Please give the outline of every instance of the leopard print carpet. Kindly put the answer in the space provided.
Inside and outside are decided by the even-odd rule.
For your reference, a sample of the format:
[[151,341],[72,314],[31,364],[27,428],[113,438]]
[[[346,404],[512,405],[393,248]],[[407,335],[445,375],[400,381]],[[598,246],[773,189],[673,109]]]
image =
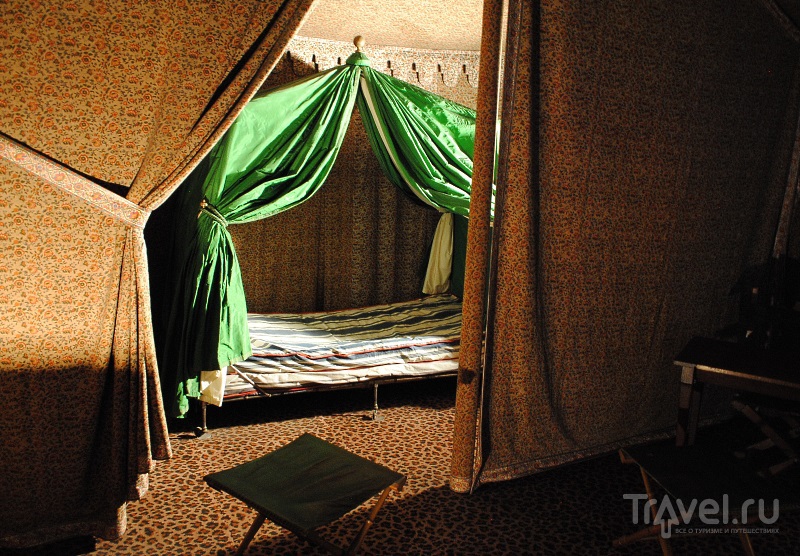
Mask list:
[[[151,477],[150,490],[145,499],[128,505],[128,531],[116,542],[97,540],[92,555],[170,555],[225,556],[234,554],[256,514],[242,502],[205,485],[204,475],[254,459],[308,432],[407,475],[407,483],[400,493],[392,494],[361,545],[361,555],[471,555],[582,554],[623,556],[661,554],[656,541],[644,541],[621,548],[612,548],[613,539],[637,530],[631,522],[631,504],[621,494],[644,492],[637,466],[623,465],[614,453],[513,481],[482,486],[473,495],[455,494],[448,487],[454,409],[453,383],[450,379],[381,387],[382,423],[368,420],[372,391],[360,390],[298,395],[236,402],[208,410],[212,438],[197,439],[186,422],[172,433],[173,459],[160,463]],[[325,553],[268,521],[260,529],[246,553],[250,556],[317,555]],[[756,554],[796,554],[800,528],[796,515],[781,516],[779,534],[751,535]],[[673,546],[677,554],[739,554],[741,549],[737,536],[720,534],[701,537],[674,538]],[[362,507],[322,530],[321,536],[340,545],[347,545],[367,513]]]

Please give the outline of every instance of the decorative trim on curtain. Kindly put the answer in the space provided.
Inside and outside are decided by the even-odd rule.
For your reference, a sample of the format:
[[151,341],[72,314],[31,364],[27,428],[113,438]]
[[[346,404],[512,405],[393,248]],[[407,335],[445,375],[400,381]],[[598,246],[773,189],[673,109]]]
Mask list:
[[[365,50],[371,61],[371,67],[385,74],[417,83],[424,88],[430,89],[441,83],[448,87],[453,87],[464,77],[472,88],[477,88],[480,57],[477,51],[434,50],[416,49],[412,51],[406,48],[374,45],[366,44]],[[352,46],[350,42],[295,36],[287,49],[293,60],[299,59],[313,61],[316,71],[323,71],[342,64],[345,58],[340,55],[341,52],[349,52]]]
[[463,305],[461,344],[455,415],[453,450],[451,465],[450,488],[457,492],[467,492],[472,489],[479,471],[481,446],[479,427],[482,397],[484,329],[487,300],[488,266],[490,250],[495,154],[501,43],[503,19],[503,0],[485,0],[482,25],[481,59],[482,69],[478,87],[478,106],[476,124],[473,175],[470,206]]
[[[58,7],[58,3],[39,5],[20,4],[19,17],[40,18],[39,12],[47,11],[48,25],[38,25],[38,41],[20,39],[20,54],[43,53],[43,43],[55,56],[42,56],[39,66],[31,55],[22,65],[8,64],[20,76],[19,66],[33,77],[14,83],[31,93],[28,118],[3,119],[3,134],[31,138],[31,150],[8,138],[0,142],[1,155],[38,178],[84,200],[128,226],[123,239],[109,247],[120,260],[118,289],[106,378],[100,391],[87,388],[85,396],[100,407],[94,432],[75,429],[76,445],[88,445],[86,452],[71,454],[73,467],[86,467],[82,490],[76,488],[74,476],[56,496],[67,493],[59,502],[75,506],[74,514],[54,513],[46,500],[8,500],[24,518],[22,528],[13,524],[0,531],[0,545],[25,547],[75,535],[93,535],[113,539],[126,532],[126,501],[138,499],[145,494],[154,460],[170,458],[171,453],[154,346],[147,255],[143,229],[149,213],[163,203],[219,139],[268,76],[308,12],[314,0],[285,0],[189,3],[175,8],[175,3],[162,0],[142,9],[118,0],[102,9],[89,5]],[[125,199],[57,163],[55,159],[68,160],[77,142],[95,140],[94,152],[113,155],[112,142],[128,136],[123,156],[111,156],[121,162],[104,164],[101,156],[87,159],[81,169],[86,175],[110,177],[118,181],[133,180]],[[34,95],[53,96],[37,79],[52,74],[56,91],[66,78],[69,87],[83,92],[61,107],[61,120],[89,124],[90,133],[83,133],[79,125],[52,128],[50,138],[34,124],[48,104]],[[64,66],[58,50],[60,43],[49,36],[76,31],[77,41],[83,40],[79,30],[89,24],[107,28],[111,19],[122,30],[105,34],[102,41],[89,37],[85,52],[93,52],[79,70],[69,58]],[[235,18],[244,24],[228,25],[225,31],[215,27],[213,13],[235,7]],[[99,118],[90,108],[120,110],[108,127],[95,125]],[[39,475],[59,472],[57,463],[52,469],[31,469],[31,475],[20,480],[49,482]],[[209,39],[214,42],[213,55],[199,56],[192,50]],[[51,161],[36,153],[39,143],[56,146]],[[118,99],[128,96],[138,102],[127,113]],[[127,21],[143,27],[121,33]],[[188,41],[185,35],[203,32],[207,35]],[[123,70],[107,62],[125,59]],[[114,95],[109,95],[109,83],[115,83]],[[83,44],[68,50],[83,51]],[[81,517],[93,511],[92,520]]]
[[47,158],[10,138],[4,134],[0,133],[0,156],[8,160],[52,185],[91,204],[108,215],[134,228],[143,229],[149,216],[150,212],[74,172],[68,168]]
[[[0,155],[26,171],[67,193],[79,198],[111,217],[124,223],[129,229],[126,235],[125,244],[133,247],[134,257],[123,256],[123,265],[121,273],[119,303],[137,303],[123,312],[118,309],[121,318],[116,321],[113,348],[113,361],[115,374],[131,375],[126,381],[131,389],[131,400],[147,400],[132,410],[131,445],[136,447],[136,457],[128,459],[129,500],[138,500],[148,491],[148,474],[154,469],[155,461],[171,458],[171,450],[165,430],[153,426],[153,422],[162,421],[164,415],[157,369],[151,319],[147,262],[143,231],[150,212],[67,168],[0,133]],[[122,293],[125,287],[132,288],[128,293]],[[123,527],[113,534],[125,533]]]
[[[773,259],[781,259],[787,252],[789,231],[794,212],[800,186],[800,112],[799,112],[786,189],[783,203],[776,231],[772,255]],[[777,3],[773,0],[761,0],[761,4],[769,11],[781,28],[790,39],[796,43],[800,43],[800,30]],[[795,85],[792,92],[791,98],[798,100],[800,77],[800,60],[796,72]]]

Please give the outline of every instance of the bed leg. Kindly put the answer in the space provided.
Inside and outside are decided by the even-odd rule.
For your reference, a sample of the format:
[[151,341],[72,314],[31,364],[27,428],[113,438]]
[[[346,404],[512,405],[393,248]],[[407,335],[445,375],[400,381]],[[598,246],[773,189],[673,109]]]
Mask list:
[[371,420],[374,422],[379,422],[383,421],[385,417],[379,413],[378,396],[378,385],[376,382],[373,386],[374,398],[374,403],[373,407]]
[[212,437],[212,433],[208,430],[207,425],[207,402],[200,401],[201,425],[196,432],[196,436],[200,439],[208,439]]

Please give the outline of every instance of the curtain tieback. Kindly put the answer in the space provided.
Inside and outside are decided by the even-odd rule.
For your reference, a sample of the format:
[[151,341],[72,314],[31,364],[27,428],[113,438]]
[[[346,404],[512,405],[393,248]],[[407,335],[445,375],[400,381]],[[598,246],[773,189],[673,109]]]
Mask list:
[[198,213],[198,218],[203,213],[207,214],[211,218],[221,225],[226,228],[228,227],[228,222],[220,212],[217,208],[212,205],[204,198],[200,203],[200,210]]

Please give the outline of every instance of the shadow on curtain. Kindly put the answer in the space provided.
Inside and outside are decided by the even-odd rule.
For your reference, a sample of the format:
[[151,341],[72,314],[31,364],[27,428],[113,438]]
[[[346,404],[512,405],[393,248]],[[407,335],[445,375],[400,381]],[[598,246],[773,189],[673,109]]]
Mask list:
[[[671,359],[693,334],[713,335],[737,316],[730,290],[746,267],[769,258],[786,188],[786,172],[797,122],[795,83],[799,47],[782,33],[771,14],[755,2],[737,2],[736,10],[686,1],[594,5],[548,0],[540,2],[511,2],[504,76],[497,208],[491,253],[486,249],[487,225],[472,219],[469,228],[464,324],[451,482],[452,489],[465,492],[483,483],[508,479],[614,449],[649,434],[670,433],[677,416],[678,379]],[[489,113],[497,92],[483,83],[497,54],[484,40],[477,134],[489,144]],[[477,146],[473,201],[486,192],[488,166],[479,163]],[[498,3],[485,3],[487,26],[501,19]],[[486,312],[479,312],[488,291]],[[480,351],[484,330],[486,351]],[[491,257],[492,272],[484,271]]]
[[0,293],[4,313],[11,317],[0,325],[0,360],[8,409],[0,414],[0,546],[26,547],[81,534],[114,539],[125,533],[125,502],[144,496],[155,461],[171,455],[160,391],[151,323],[148,272],[143,230],[150,212],[161,204],[214,144],[275,65],[311,5],[311,1],[152,2],[142,5],[115,0],[103,3],[19,2],[7,7],[2,22],[4,60],[0,88],[0,208],[3,212],[0,252],[13,254],[1,263],[4,282],[13,285]]

